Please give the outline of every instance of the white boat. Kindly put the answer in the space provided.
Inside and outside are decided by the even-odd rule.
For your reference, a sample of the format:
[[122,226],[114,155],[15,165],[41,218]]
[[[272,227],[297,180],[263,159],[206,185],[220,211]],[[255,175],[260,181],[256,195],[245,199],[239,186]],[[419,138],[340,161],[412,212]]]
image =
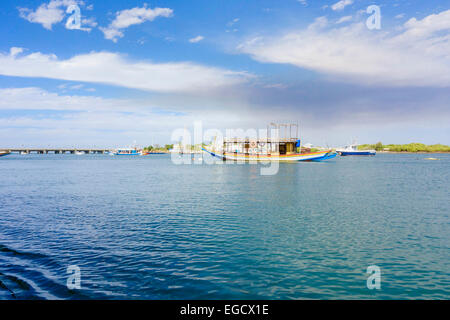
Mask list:
[[86,153],[83,151],[75,151],[75,155],[83,155]]
[[119,148],[117,149],[112,151],[112,155],[119,155],[132,156],[141,155],[141,151],[136,148]]
[[345,148],[340,148],[336,149],[336,152],[340,154],[342,156],[361,155],[366,156],[372,156],[376,155],[376,150],[358,150],[357,144],[354,143],[344,147]]

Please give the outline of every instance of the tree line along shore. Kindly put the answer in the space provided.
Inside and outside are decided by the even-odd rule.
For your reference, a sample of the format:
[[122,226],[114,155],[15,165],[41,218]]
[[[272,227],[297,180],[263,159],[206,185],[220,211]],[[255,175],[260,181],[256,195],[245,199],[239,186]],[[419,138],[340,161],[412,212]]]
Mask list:
[[[439,144],[428,145],[420,143],[398,144],[388,144],[386,145],[381,142],[374,144],[363,144],[358,146],[358,150],[365,150],[372,149],[378,152],[391,152],[398,153],[396,152],[415,153],[450,153],[450,146]],[[161,146],[156,144],[144,148],[143,150],[149,152],[168,152],[175,146],[172,144],[168,144]],[[192,150],[201,150],[201,147],[205,145],[203,144],[199,145],[192,145],[184,146],[184,148]],[[319,149],[312,148],[310,152],[318,151]]]
[[173,144],[167,144],[163,146],[157,145],[159,144],[154,144],[156,145],[151,145],[143,148],[143,151],[152,153],[153,152],[161,152],[166,153],[170,152],[171,149],[173,149]]
[[439,144],[430,145],[426,145],[421,143],[397,144],[391,144],[385,145],[381,142],[374,144],[367,144],[359,145],[358,149],[362,150],[373,149],[380,152],[402,152],[417,153],[421,152],[426,153],[445,153],[450,152],[450,146]]

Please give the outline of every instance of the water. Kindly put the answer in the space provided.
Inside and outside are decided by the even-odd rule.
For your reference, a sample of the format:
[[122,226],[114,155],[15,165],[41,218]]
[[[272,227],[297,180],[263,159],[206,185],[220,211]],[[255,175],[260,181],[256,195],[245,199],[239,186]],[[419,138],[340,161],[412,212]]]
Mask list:
[[[102,155],[50,155],[11,155],[0,159],[0,299],[12,299],[11,290],[18,299],[329,299],[353,298],[366,299],[450,298],[450,220],[449,215],[450,155],[380,154],[374,157],[339,157],[323,163],[280,164],[279,174],[261,177],[259,165],[174,165],[167,155],[128,158]],[[68,290],[66,285],[68,265],[78,265],[81,271],[81,290]],[[381,268],[381,290],[368,290],[366,268],[374,264]],[[442,159],[438,161],[424,160],[432,156]]]

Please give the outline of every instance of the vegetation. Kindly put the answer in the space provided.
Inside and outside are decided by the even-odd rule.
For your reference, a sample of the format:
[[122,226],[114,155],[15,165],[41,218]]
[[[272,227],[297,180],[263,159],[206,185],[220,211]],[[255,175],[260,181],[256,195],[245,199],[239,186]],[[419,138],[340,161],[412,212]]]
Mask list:
[[171,149],[173,148],[173,144],[167,144],[163,147],[162,147],[157,144],[153,145],[146,147],[145,146],[143,150],[149,152],[167,152]]
[[[142,149],[145,151],[150,152],[170,152],[168,151],[174,148],[174,144],[167,144],[163,147],[162,147],[157,144],[153,145],[151,145]],[[206,145],[206,144],[202,143],[204,144],[200,144],[192,145],[188,144],[181,147],[185,150],[197,151],[202,150],[200,149]]]
[[403,152],[427,152],[431,153],[442,152],[450,152],[450,146],[439,144],[431,145],[427,145],[420,143],[414,143],[398,145],[396,144],[383,145],[381,142],[374,144],[369,144],[359,145],[357,149],[364,150],[369,149],[373,149],[377,151]]

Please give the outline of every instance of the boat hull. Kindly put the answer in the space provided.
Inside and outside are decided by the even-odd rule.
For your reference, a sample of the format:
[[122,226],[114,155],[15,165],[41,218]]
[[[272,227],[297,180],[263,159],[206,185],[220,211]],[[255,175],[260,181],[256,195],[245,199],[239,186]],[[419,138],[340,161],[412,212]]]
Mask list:
[[320,161],[329,159],[334,158],[337,154],[330,150],[318,152],[300,154],[284,155],[253,155],[249,154],[229,153],[217,153],[210,151],[206,149],[201,149],[210,155],[226,160],[246,162],[288,162],[311,161]]
[[126,153],[122,152],[113,152],[110,154],[117,156],[138,156],[142,154],[138,152],[136,152]]
[[370,151],[341,151],[340,154],[342,156],[359,156],[357,155],[366,156],[373,156],[377,153]]
[[10,154],[10,152],[1,152],[0,155],[0,157],[5,156]]

